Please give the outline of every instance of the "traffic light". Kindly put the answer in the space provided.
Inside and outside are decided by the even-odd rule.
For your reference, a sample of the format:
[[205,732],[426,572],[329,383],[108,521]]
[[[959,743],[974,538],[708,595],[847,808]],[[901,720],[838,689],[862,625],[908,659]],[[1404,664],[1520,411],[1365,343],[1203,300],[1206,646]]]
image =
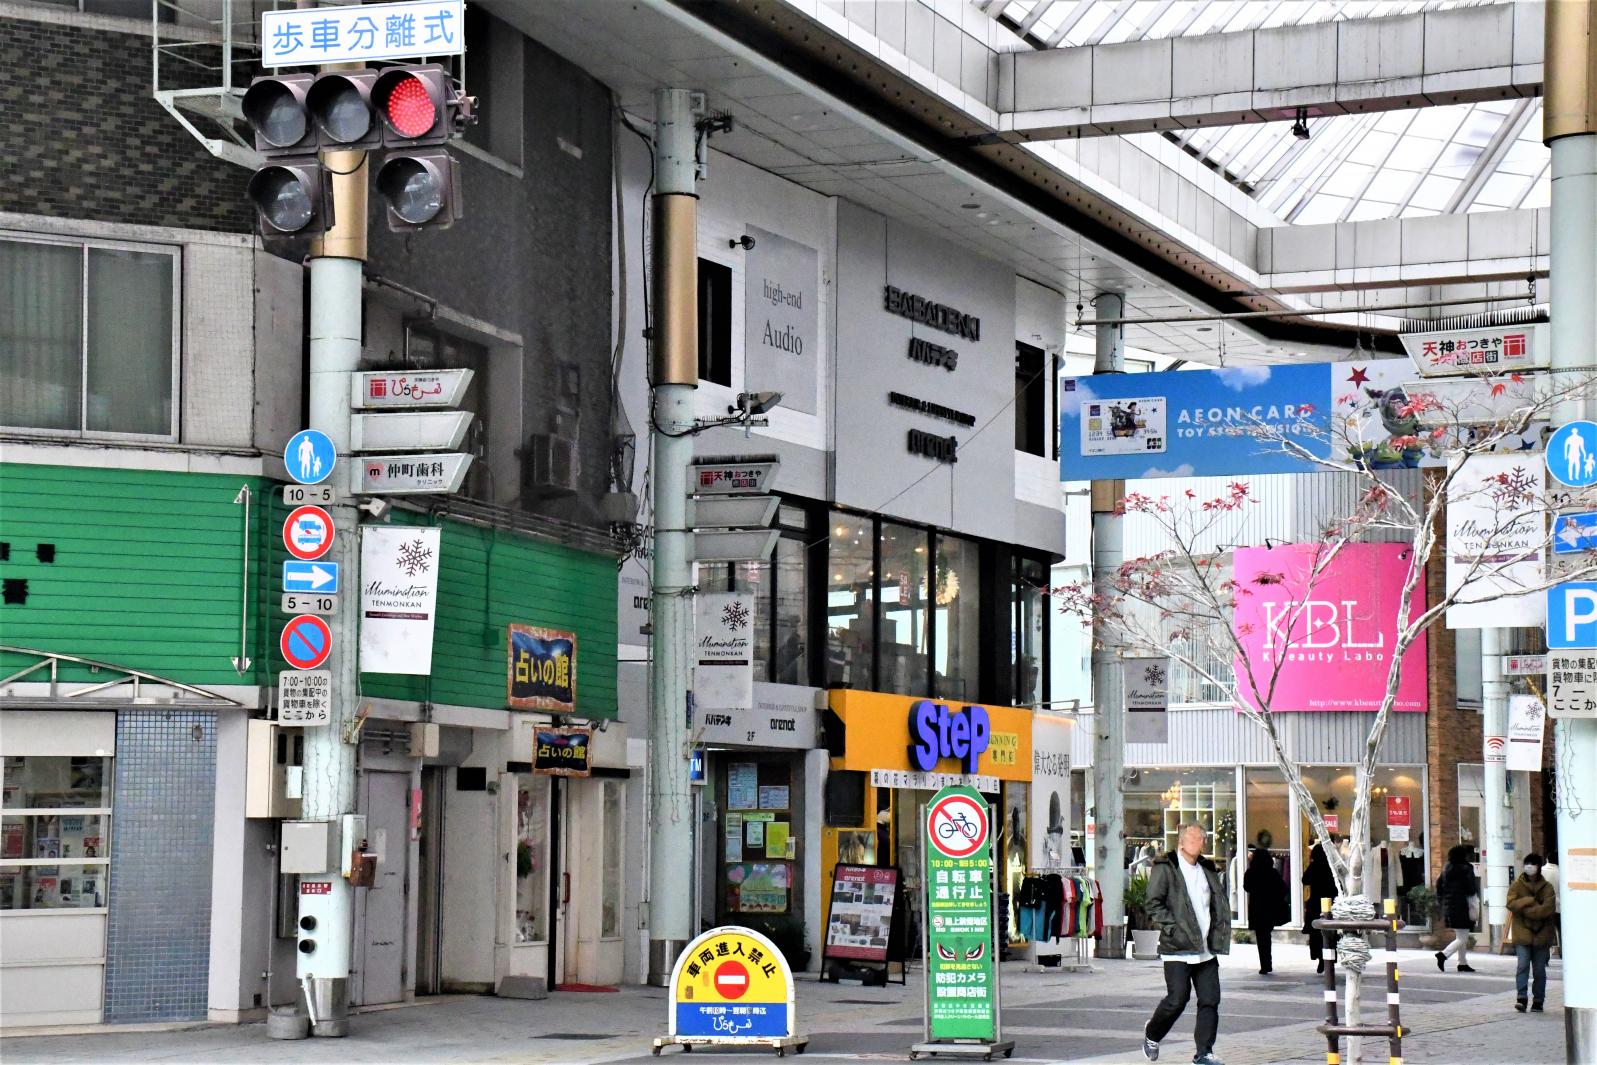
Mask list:
[[306,98],[315,76],[307,73],[255,77],[242,100],[242,112],[253,130],[255,150],[268,158],[292,155],[315,154],[316,138],[310,124]]
[[457,162],[441,147],[389,154],[377,173],[377,189],[387,202],[388,225],[394,232],[432,226],[444,229],[461,215],[461,197]]
[[317,142],[321,148],[344,149],[367,149],[377,147],[381,142],[381,129],[373,112],[371,97],[377,74],[370,70],[324,72],[317,76],[306,95],[306,105],[317,134]]
[[416,147],[443,144],[471,116],[470,101],[455,89],[445,68],[435,63],[417,66],[388,68],[377,77],[371,98],[383,126],[383,145],[389,147]]
[[256,208],[263,237],[312,235],[323,232],[334,224],[331,176],[313,156],[271,161],[252,175],[247,187],[247,194]]

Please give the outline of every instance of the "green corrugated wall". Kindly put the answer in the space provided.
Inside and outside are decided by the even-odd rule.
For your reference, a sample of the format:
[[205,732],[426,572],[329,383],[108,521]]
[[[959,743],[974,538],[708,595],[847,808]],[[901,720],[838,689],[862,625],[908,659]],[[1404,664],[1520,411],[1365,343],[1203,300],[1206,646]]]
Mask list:
[[[268,684],[283,665],[276,644],[285,615],[279,614],[282,506],[276,484],[252,477],[0,463],[0,541],[9,544],[9,558],[0,562],[0,579],[28,581],[26,604],[0,604],[0,643],[77,655],[195,685]],[[485,707],[505,706],[505,627],[510,621],[570,629],[579,635],[578,713],[594,717],[615,717],[616,581],[613,559],[447,520],[443,525],[439,604],[432,677],[363,675],[364,695]],[[246,644],[253,666],[242,678],[230,664],[240,645],[243,507],[232,502],[244,484],[256,492],[251,519],[250,613]],[[0,676],[10,675],[31,660],[0,653]],[[80,669],[63,671],[65,679],[95,681],[109,678]],[[55,545],[54,563],[38,561],[38,544]],[[346,586],[342,609],[356,610],[355,590]],[[397,512],[394,520],[420,522],[427,519]]]

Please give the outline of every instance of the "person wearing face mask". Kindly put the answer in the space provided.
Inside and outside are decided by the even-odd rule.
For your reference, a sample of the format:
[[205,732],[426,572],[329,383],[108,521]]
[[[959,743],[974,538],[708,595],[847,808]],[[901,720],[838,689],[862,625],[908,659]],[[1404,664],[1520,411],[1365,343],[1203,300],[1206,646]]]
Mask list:
[[[1555,894],[1552,884],[1542,875],[1543,861],[1541,856],[1533,852],[1524,856],[1522,873],[1509,888],[1506,905],[1512,916],[1512,938],[1518,960],[1516,976],[1516,1010],[1524,1013],[1527,1007],[1527,982],[1531,983],[1530,1010],[1542,1013],[1546,989],[1546,970],[1554,935]],[[1528,980],[1534,970],[1534,980]]]

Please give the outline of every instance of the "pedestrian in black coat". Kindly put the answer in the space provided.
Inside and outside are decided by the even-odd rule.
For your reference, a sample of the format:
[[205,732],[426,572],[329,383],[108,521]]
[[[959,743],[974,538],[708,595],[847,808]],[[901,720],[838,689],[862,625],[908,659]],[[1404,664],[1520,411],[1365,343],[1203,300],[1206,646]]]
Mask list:
[[1260,848],[1254,850],[1243,879],[1243,887],[1248,899],[1248,924],[1257,942],[1261,974],[1270,974],[1273,970],[1271,949],[1274,928],[1286,922],[1290,916],[1287,888],[1268,851]]
[[1305,916],[1303,931],[1307,937],[1311,958],[1317,962],[1317,972],[1324,973],[1324,953],[1335,949],[1337,938],[1335,932],[1319,932],[1311,923],[1321,917],[1321,899],[1335,899],[1340,893],[1333,871],[1320,846],[1317,842],[1311,850],[1308,864],[1301,877],[1301,883],[1309,889],[1305,907]]
[[1454,941],[1435,955],[1439,969],[1445,971],[1446,959],[1456,953],[1458,958],[1457,971],[1467,973],[1475,971],[1466,963],[1470,937],[1478,916],[1480,881],[1473,868],[1471,848],[1461,844],[1450,849],[1447,864],[1437,882],[1436,890],[1445,926],[1454,931]]

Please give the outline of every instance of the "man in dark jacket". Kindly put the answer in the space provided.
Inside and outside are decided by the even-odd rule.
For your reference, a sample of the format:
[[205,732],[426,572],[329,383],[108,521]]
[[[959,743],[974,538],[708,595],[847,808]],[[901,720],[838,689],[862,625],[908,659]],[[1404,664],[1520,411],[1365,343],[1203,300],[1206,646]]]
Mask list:
[[1143,1051],[1149,1061],[1158,1059],[1159,1044],[1185,1009],[1191,989],[1196,989],[1198,1001],[1194,1065],[1223,1065],[1212,1052],[1217,1032],[1221,988],[1217,956],[1230,953],[1231,915],[1226,895],[1214,864],[1204,857],[1205,832],[1200,825],[1186,824],[1179,829],[1177,849],[1159,858],[1150,868],[1146,909],[1147,916],[1160,931],[1159,950],[1168,991],[1145,1028]]
[[1525,1012],[1528,977],[1534,967],[1533,996],[1530,1009],[1542,1012],[1546,986],[1546,969],[1555,933],[1555,893],[1552,885],[1542,874],[1544,860],[1535,852],[1525,855],[1521,874],[1509,888],[1506,905],[1512,916],[1511,934],[1518,960],[1516,979],[1516,1010]]

